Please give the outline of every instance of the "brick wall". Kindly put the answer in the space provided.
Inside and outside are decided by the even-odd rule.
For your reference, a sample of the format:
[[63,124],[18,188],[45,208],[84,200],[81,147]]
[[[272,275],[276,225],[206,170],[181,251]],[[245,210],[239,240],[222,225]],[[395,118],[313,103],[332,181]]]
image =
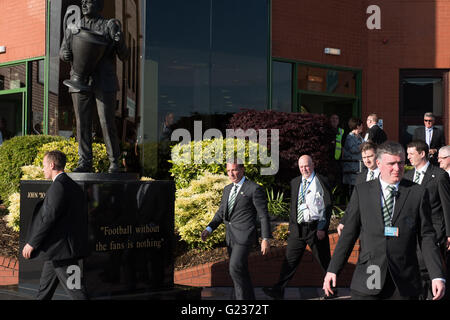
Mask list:
[[[380,0],[374,2],[367,0],[360,1],[348,0],[303,0],[272,0],[272,56],[331,65],[352,67],[362,69],[362,114],[363,120],[370,112],[376,112],[384,121],[384,126],[389,138],[395,140],[399,138],[399,70],[416,68],[433,69],[450,69],[450,0],[422,1]],[[369,16],[366,12],[367,6],[377,4],[381,10],[381,30],[368,30],[365,22]],[[449,88],[446,88],[443,120],[448,144],[450,135],[449,120]],[[323,51],[325,47],[339,48],[342,52],[341,56],[327,56]]]
[[46,0],[0,0],[0,11],[1,15],[0,24],[0,46],[6,46],[7,50],[6,54],[0,54],[0,63],[8,62],[12,61],[25,59],[45,55],[45,28],[46,30],[45,16]]
[[1,257],[0,255],[0,286],[10,285],[14,285],[18,284],[19,265],[17,260],[14,258]]
[[[206,264],[174,272],[174,281],[176,284],[183,285],[208,287],[217,286],[232,286],[232,281],[228,270],[229,262],[227,260],[218,262]],[[281,266],[285,253],[285,248],[273,248],[267,256],[263,256],[258,253],[252,253],[249,258],[249,268],[253,285],[257,287],[274,285],[278,279]],[[308,247],[299,265],[296,273],[289,283],[289,286],[301,286],[322,287],[323,283],[324,275],[319,265],[313,257],[311,251]],[[359,240],[353,250],[347,264],[337,279],[339,287],[345,287],[350,285],[351,279],[359,254]],[[329,236],[331,253],[333,254],[338,238],[337,234],[332,234]]]

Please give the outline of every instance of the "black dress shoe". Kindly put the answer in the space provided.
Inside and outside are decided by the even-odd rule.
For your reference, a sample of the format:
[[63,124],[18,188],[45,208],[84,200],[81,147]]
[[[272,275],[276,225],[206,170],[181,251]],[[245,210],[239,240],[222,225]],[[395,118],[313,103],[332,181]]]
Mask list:
[[265,294],[270,297],[276,300],[282,300],[283,298],[283,294],[278,290],[276,290],[270,287],[263,287],[262,289]]

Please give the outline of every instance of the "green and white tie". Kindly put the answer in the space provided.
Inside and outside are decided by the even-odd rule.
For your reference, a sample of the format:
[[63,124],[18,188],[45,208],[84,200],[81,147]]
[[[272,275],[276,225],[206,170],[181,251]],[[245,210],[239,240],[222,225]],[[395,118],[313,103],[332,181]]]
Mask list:
[[232,212],[234,205],[237,194],[238,185],[235,184],[231,193],[231,195],[228,202],[228,213],[230,214]]
[[369,180],[370,181],[374,180],[375,176],[374,175],[374,171],[370,171]]
[[300,209],[301,205],[301,204],[305,202],[305,194],[307,186],[307,181],[306,178],[303,182],[303,187],[304,188],[300,187],[300,192],[298,197],[297,210],[297,221],[299,224],[303,222],[303,210]]
[[414,181],[412,182],[419,184],[421,173],[420,171],[416,171],[415,174]]
[[382,211],[383,211],[383,215],[385,226],[391,226],[391,215],[393,214],[393,210],[395,195],[395,187],[390,185],[385,188],[388,190],[388,195],[385,199],[385,202]]

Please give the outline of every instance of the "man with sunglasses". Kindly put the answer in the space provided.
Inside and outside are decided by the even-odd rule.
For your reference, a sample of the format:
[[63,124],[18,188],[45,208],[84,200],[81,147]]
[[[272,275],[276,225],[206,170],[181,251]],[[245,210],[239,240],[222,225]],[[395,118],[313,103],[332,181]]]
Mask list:
[[435,117],[432,112],[427,112],[424,116],[424,127],[420,127],[415,129],[414,134],[412,140],[420,140],[425,141],[429,148],[429,159],[432,164],[437,165],[437,159],[438,151],[441,147],[445,145],[445,139],[443,131],[438,128],[434,126],[435,122]]

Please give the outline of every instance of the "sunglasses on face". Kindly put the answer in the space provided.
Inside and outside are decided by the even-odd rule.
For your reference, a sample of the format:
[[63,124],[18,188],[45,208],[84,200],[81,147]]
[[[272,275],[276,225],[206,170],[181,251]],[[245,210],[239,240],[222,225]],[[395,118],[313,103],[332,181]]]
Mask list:
[[433,120],[428,120],[424,119],[424,122],[433,122]]

